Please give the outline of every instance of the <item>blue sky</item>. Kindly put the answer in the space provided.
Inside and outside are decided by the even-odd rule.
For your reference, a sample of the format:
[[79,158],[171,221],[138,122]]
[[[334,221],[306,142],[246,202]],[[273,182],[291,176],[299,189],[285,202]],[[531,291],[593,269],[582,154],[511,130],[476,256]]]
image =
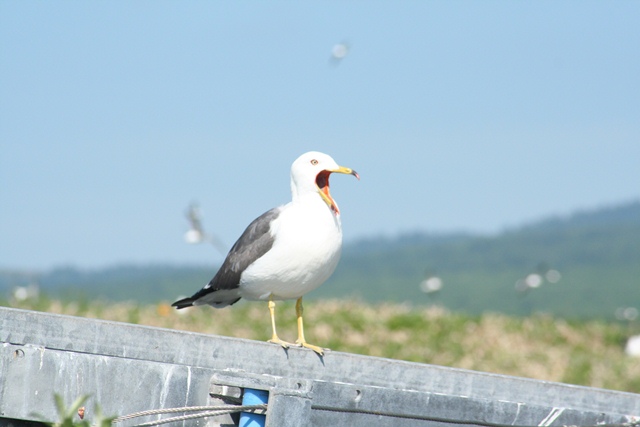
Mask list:
[[[537,1],[505,2],[438,1],[260,2],[238,1],[36,2],[0,1],[0,268],[44,269],[67,264],[91,269],[123,262],[217,264],[222,257],[211,248],[187,245],[182,238],[187,226],[183,211],[195,200],[202,206],[205,227],[230,246],[251,220],[269,208],[289,201],[289,166],[298,155],[310,150],[324,151],[361,174],[361,182],[346,176],[332,177],[332,193],[341,206],[345,240],[422,230],[432,232],[463,230],[491,233],[546,216],[637,200],[640,190],[640,1]],[[332,46],[341,42],[349,43],[349,54],[338,63],[330,62]]]

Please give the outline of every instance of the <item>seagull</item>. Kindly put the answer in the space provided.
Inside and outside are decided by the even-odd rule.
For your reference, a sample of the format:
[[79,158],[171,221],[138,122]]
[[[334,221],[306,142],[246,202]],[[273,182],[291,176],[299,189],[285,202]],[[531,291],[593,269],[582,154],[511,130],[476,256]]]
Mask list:
[[359,179],[359,175],[352,169],[338,165],[331,156],[312,150],[302,155],[294,161],[291,167],[291,202],[269,210],[251,222],[230,250],[219,270],[207,285],[190,297],[179,300],[171,305],[179,309],[192,306],[205,305],[221,308],[234,304],[242,298],[249,300],[267,301],[271,319],[272,337],[267,341],[278,344],[286,349],[293,345],[279,338],[276,331],[275,312],[275,301],[296,299],[298,337],[295,344],[310,349],[323,357],[324,351],[320,347],[307,343],[304,334],[302,297],[325,282],[334,271],[340,258],[342,243],[342,232],[339,207],[330,194],[329,178],[332,173],[350,174]]
[[193,202],[189,207],[186,213],[190,228],[185,234],[185,240],[191,244],[198,244],[207,241],[216,247],[216,249],[224,255],[226,251],[225,245],[214,235],[206,233],[202,224],[202,217],[200,209],[198,205]]

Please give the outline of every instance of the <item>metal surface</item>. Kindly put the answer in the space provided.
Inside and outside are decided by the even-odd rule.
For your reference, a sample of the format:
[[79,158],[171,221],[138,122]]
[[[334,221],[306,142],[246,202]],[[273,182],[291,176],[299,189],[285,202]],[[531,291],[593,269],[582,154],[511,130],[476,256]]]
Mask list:
[[[513,425],[537,425],[546,419],[549,425],[627,422],[640,415],[640,395],[428,365],[329,351],[323,359],[307,349],[292,348],[287,351],[273,344],[135,325],[4,308],[0,308],[0,418],[38,421],[37,413],[50,422],[57,419],[53,398],[54,393],[61,394],[69,404],[82,393],[92,395],[86,406],[89,420],[96,402],[106,415],[121,415],[149,409],[203,405],[225,401],[219,397],[231,393],[238,397],[238,388],[250,387],[270,391],[267,426],[306,425],[322,426],[349,425],[440,426],[439,418],[486,421]],[[183,425],[233,425],[233,417],[226,416]],[[210,392],[220,395],[211,399]],[[432,418],[416,419],[411,416]]]

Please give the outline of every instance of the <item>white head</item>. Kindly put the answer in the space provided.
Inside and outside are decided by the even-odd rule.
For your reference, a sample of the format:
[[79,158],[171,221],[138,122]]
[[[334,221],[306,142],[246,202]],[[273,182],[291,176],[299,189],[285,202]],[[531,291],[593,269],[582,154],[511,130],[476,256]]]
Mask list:
[[294,201],[303,196],[311,194],[316,194],[321,197],[334,213],[338,214],[339,210],[329,191],[329,177],[331,173],[340,173],[353,175],[359,179],[359,175],[350,168],[340,166],[329,156],[323,153],[312,151],[304,154],[294,161],[291,168],[291,183],[292,197]]

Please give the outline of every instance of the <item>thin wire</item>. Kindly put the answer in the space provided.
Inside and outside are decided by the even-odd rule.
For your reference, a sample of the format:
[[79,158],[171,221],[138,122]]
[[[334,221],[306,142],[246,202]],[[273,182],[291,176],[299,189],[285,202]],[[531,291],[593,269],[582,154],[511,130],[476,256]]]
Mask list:
[[[466,425],[475,425],[483,427],[540,427],[538,426],[527,426],[495,423],[475,420],[463,420],[422,415],[413,415],[390,412],[386,412],[362,409],[348,408],[341,408],[319,405],[312,405],[311,408],[317,410],[335,412],[357,413],[396,418],[409,419],[438,422],[449,424]],[[561,427],[640,427],[640,421],[632,421],[634,422],[615,424],[600,424],[596,426],[586,426],[564,425]]]
[[157,425],[177,421],[200,418],[219,415],[229,414],[237,412],[248,412],[261,413],[267,410],[267,404],[259,405],[240,405],[200,406],[194,407],[171,408],[143,411],[119,417],[113,420],[112,423],[118,423],[126,420],[144,416],[155,415],[179,412],[207,411],[196,414],[186,415],[148,422],[142,424],[138,424],[139,427]]
[[[357,413],[380,416],[383,416],[395,418],[420,420],[458,424],[472,424],[487,427],[503,427],[497,424],[478,422],[470,422],[430,416],[402,414],[400,413],[376,411],[372,410],[347,408],[339,408],[320,405],[312,405],[312,409],[324,411],[335,412]],[[511,427],[519,427],[517,426],[508,426]]]
[[150,415],[164,414],[178,412],[210,411],[215,410],[225,410],[235,408],[237,408],[237,405],[222,405],[220,406],[198,406],[192,407],[170,408],[142,411],[135,413],[130,414],[116,418],[113,422],[115,423],[134,418],[139,417]]
[[[231,405],[205,406],[159,409],[139,412],[119,417],[113,420],[112,423],[117,423],[126,420],[139,417],[179,412],[185,412],[206,411],[195,414],[166,418],[161,420],[151,421],[136,425],[136,427],[148,427],[173,422],[241,412],[265,413],[267,409],[266,403],[259,405]],[[387,412],[363,409],[347,408],[342,408],[320,405],[312,405],[311,409],[323,411],[350,413],[356,413],[397,418],[438,422],[447,424],[466,425],[474,425],[482,427],[540,427],[538,426],[529,426],[495,423],[486,421],[472,420],[466,420],[447,418],[424,415],[413,415],[391,412]],[[611,424],[600,424],[596,426],[580,426],[583,427],[640,427],[640,421],[632,421],[634,422]],[[580,427],[573,425],[564,425],[561,427]]]
[[248,412],[259,413],[254,410],[259,409],[266,409],[266,405],[246,405],[249,406],[259,406],[262,408],[248,408],[244,410],[227,410],[211,411],[188,415],[168,418],[160,420],[152,421],[140,424],[133,427],[147,427],[159,425],[168,423],[194,419],[228,414],[236,412]]

